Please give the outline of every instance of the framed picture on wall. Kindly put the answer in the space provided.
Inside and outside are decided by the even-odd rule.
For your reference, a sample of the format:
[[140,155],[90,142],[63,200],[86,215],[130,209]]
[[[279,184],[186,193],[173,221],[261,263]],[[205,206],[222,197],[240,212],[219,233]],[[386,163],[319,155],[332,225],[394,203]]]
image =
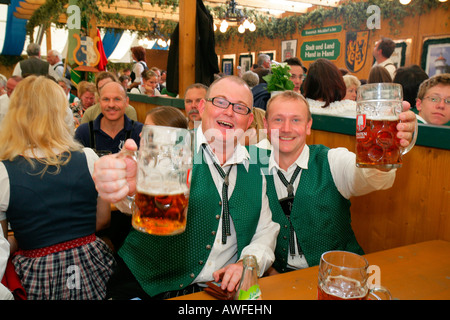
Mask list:
[[287,59],[291,58],[296,57],[297,40],[285,40],[287,41],[282,41],[281,46],[281,62],[285,61]]
[[390,58],[392,58],[391,59],[396,67],[399,68],[405,65],[406,52],[407,48],[407,43],[405,42],[396,42],[396,46],[394,51]]
[[226,58],[222,59],[222,73],[224,73],[226,75],[233,75],[234,66],[233,65],[233,59],[227,58],[229,59],[224,59]]
[[250,54],[241,54],[239,58],[239,65],[241,68],[241,72],[243,73],[250,70],[252,66],[253,60],[253,56]]
[[[220,64],[222,67],[222,72],[224,72],[224,66],[223,62],[224,60],[229,62],[229,61],[233,62],[231,64],[231,71],[230,75],[234,75],[235,71],[234,69],[236,66],[236,54],[225,54],[221,56],[222,60],[222,63]],[[228,62],[227,67],[228,69],[230,65],[230,64]]]
[[433,39],[428,39],[424,41],[422,54],[421,65],[422,69],[431,77],[437,74],[448,73],[450,72],[450,39],[448,36],[447,38]]

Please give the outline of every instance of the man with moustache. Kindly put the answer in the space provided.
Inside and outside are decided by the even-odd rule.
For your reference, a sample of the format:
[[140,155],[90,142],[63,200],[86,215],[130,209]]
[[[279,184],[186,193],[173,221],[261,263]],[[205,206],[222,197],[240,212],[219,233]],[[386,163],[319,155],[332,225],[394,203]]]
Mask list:
[[195,83],[187,87],[184,97],[184,101],[185,109],[188,120],[189,129],[195,129],[201,121],[201,116],[199,111],[198,106],[201,100],[205,98],[208,87],[203,84],[199,83]]
[[[331,149],[321,145],[306,145],[306,137],[311,134],[312,119],[308,103],[303,96],[291,91],[286,91],[268,100],[266,112],[265,125],[272,149],[269,159],[261,162],[268,163],[267,192],[274,221],[281,225],[275,252],[276,259],[268,274],[315,266],[319,264],[322,253],[331,250],[341,250],[364,254],[356,239],[351,226],[350,207],[350,197],[363,195],[371,192],[390,188],[394,184],[396,169],[387,172],[369,168],[357,168],[355,164],[355,154],[344,148]],[[399,131],[397,135],[402,147],[407,147],[411,142],[416,123],[415,114],[411,111],[404,111],[399,116],[401,123],[397,125]],[[404,102],[404,107],[409,103]]]
[[[246,148],[237,142],[253,121],[252,107],[253,103],[250,89],[240,77],[230,76],[218,79],[210,86],[205,97],[199,104],[199,110],[202,116],[202,123],[195,131],[194,164],[193,168],[186,230],[181,234],[168,237],[154,236],[132,230],[118,253],[118,267],[108,285],[107,298],[118,299],[165,299],[203,290],[205,283],[212,280],[220,282],[222,289],[232,292],[239,282],[243,271],[242,258],[246,255],[256,255],[261,276],[273,262],[275,241],[280,226],[272,222],[266,191],[265,179],[256,163],[252,162]],[[129,208],[127,196],[133,196],[136,190],[136,161],[122,157],[104,156],[95,163],[94,180],[99,194],[103,199],[115,203],[117,207]],[[136,150],[135,142],[127,141],[124,149]]]
[[[109,153],[116,153],[120,151],[127,139],[132,139],[138,147],[140,143],[140,133],[144,124],[130,119],[125,113],[129,100],[126,93],[126,90],[120,82],[114,81],[110,81],[99,88],[99,101],[101,112],[95,120],[80,125],[75,132],[75,138],[81,142],[85,147],[90,147],[96,151],[99,156]],[[111,211],[111,221],[109,227],[97,233],[110,247],[114,252],[119,249],[127,235],[131,227],[131,217],[122,213],[118,209]]]
[[99,88],[99,102],[101,110],[101,114],[92,122],[82,124],[76,129],[75,138],[81,142],[86,147],[90,147],[97,151],[109,151],[115,154],[121,150],[126,140],[132,138],[138,146],[140,142],[140,133],[144,124],[130,119],[125,113],[126,108],[128,107],[129,99],[123,86],[118,81],[110,81]]

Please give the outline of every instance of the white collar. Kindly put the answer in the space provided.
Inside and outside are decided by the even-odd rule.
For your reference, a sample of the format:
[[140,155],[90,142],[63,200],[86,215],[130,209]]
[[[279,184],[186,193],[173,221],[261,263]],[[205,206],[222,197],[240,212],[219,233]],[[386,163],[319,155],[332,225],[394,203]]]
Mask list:
[[[247,149],[238,142],[231,157],[226,160],[225,164],[221,166],[224,167],[235,164],[243,164],[247,171],[249,167],[249,159],[250,157]],[[212,163],[211,161],[213,160],[219,163],[217,156],[213,153],[202,130],[201,123],[196,130],[196,152],[199,153],[202,144],[206,144],[209,151],[209,154],[213,155],[214,159],[210,159],[210,157],[206,157],[206,161],[210,164]]]
[[303,169],[307,170],[308,168],[309,156],[310,154],[308,145],[305,144],[301,153],[297,159],[294,162],[286,171],[280,168],[277,162],[275,161],[273,147],[271,149],[271,153],[269,161],[269,172],[275,175],[276,171],[276,170],[280,170],[283,172],[287,172],[298,166]]

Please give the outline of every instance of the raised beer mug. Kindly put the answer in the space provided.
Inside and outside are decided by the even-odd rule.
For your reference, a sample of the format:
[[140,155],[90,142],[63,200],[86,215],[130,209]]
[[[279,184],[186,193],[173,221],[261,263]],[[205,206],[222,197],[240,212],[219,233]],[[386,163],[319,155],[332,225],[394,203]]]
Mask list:
[[[388,169],[397,168],[402,166],[402,156],[411,150],[414,144],[413,142],[406,148],[400,147],[400,141],[397,137],[397,125],[399,122],[399,115],[403,110],[402,106],[403,94],[401,85],[393,83],[375,83],[359,86],[357,93],[356,126],[356,166],[363,168],[371,168]],[[414,142],[417,136],[417,126],[416,128],[413,140]]]
[[174,235],[184,232],[186,225],[192,167],[192,145],[191,132],[185,129],[161,126],[145,125],[142,130],[140,146],[137,156],[137,162],[136,193],[132,207],[132,225],[136,230],[154,235]]
[[[372,283],[372,279],[369,276],[368,272],[369,264],[365,258],[357,254],[344,251],[329,251],[322,254],[319,266],[318,283],[318,300],[393,300],[389,290],[376,283]],[[375,281],[380,278],[378,274],[378,277],[374,277]]]

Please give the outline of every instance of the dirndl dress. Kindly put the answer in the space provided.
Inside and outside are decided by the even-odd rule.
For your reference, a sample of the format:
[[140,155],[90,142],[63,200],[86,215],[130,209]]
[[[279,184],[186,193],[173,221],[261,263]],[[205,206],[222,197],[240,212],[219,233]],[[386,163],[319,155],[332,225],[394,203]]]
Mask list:
[[26,292],[28,300],[101,300],[106,298],[106,285],[113,272],[115,261],[112,251],[104,242],[94,234],[89,236],[76,239],[44,248],[29,250],[19,250],[13,257],[12,262]]

